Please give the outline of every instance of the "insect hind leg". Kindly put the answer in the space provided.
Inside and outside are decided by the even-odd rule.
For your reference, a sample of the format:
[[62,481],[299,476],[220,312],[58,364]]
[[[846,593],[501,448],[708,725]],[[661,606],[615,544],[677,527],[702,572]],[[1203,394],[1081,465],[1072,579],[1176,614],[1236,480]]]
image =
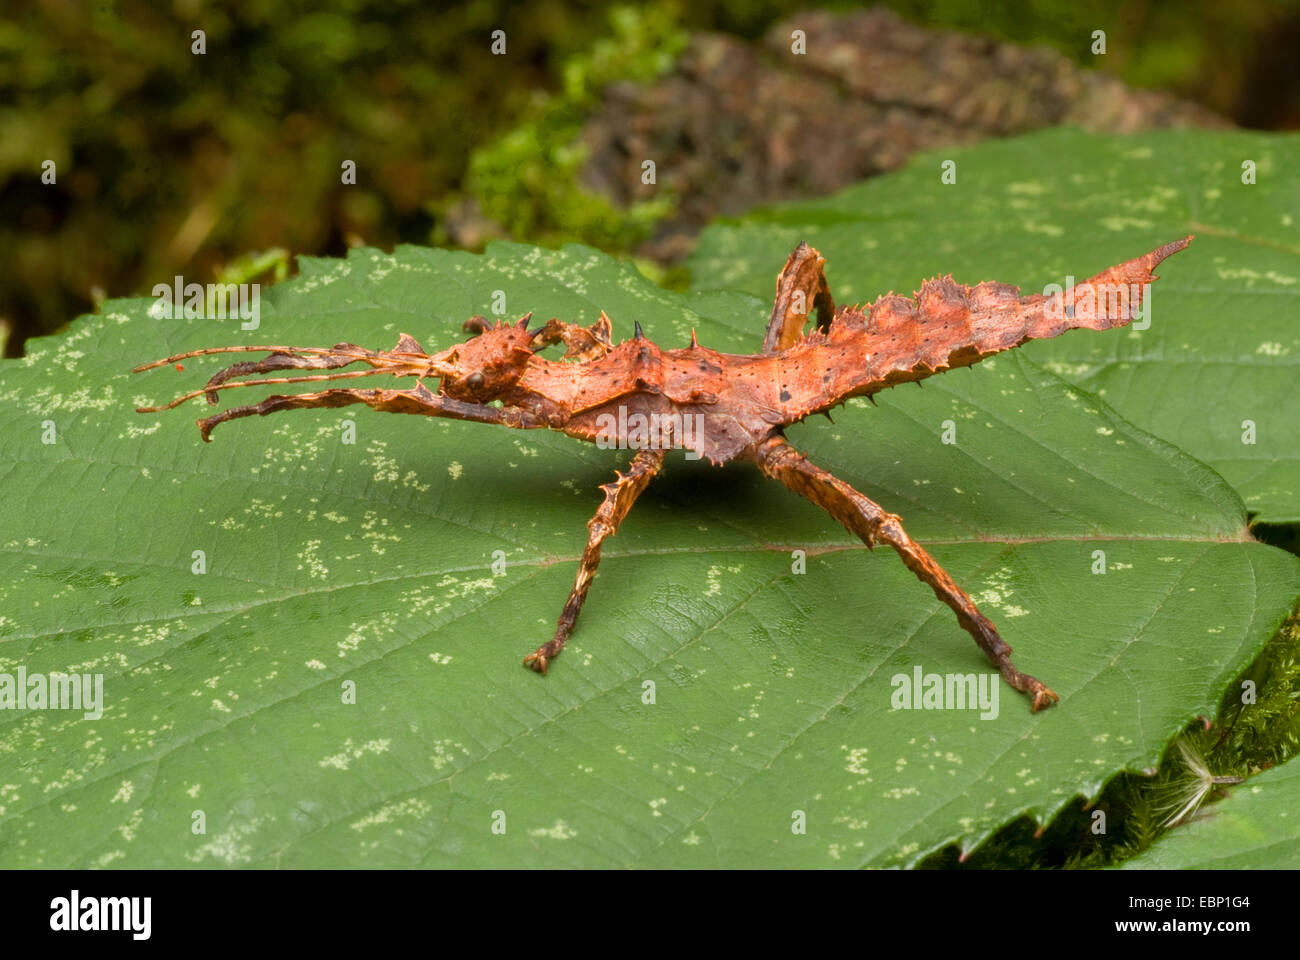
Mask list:
[[978,609],[971,599],[929,554],[906,533],[899,517],[890,513],[851,486],[811,463],[780,437],[772,437],[755,447],[750,454],[761,470],[827,511],[847,529],[861,537],[868,547],[881,540],[894,548],[907,567],[921,580],[930,586],[938,598],[953,610],[960,624],[973,637],[1012,688],[1031,696],[1033,712],[1049,706],[1060,697],[1037,679],[1018,670],[1009,658],[1013,650],[1001,637],[993,624]]

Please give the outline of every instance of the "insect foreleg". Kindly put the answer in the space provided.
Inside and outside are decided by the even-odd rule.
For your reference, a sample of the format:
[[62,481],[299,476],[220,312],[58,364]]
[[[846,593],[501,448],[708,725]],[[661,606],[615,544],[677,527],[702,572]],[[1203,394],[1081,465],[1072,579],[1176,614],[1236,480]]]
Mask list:
[[281,410],[307,408],[329,408],[361,403],[380,411],[440,417],[526,429],[547,426],[541,418],[518,408],[492,406],[460,401],[430,392],[421,385],[409,390],[377,389],[333,389],[317,392],[270,396],[259,403],[233,407],[197,421],[204,441],[210,441],[212,430],[219,424],[235,419],[252,416],[264,416]]
[[614,535],[635,501],[662,467],[665,454],[663,449],[640,449],[633,459],[627,473],[618,473],[615,481],[602,485],[604,500],[588,524],[589,536],[572,590],[559,618],[554,637],[523,660],[524,664],[541,673],[545,674],[549,662],[559,655],[573,629],[600,561],[601,546],[605,537]]
[[780,437],[773,437],[758,445],[751,454],[762,471],[823,508],[851,532],[859,535],[870,548],[877,540],[887,543],[897,551],[906,566],[921,580],[931,586],[936,595],[955,612],[959,622],[972,636],[1012,687],[1032,697],[1032,710],[1036,712],[1060,698],[1039,680],[1016,669],[1010,660],[1011,647],[1001,638],[993,624],[977,608],[970,598],[923,548],[912,540],[903,528],[899,517],[890,513],[846,483],[812,464]]

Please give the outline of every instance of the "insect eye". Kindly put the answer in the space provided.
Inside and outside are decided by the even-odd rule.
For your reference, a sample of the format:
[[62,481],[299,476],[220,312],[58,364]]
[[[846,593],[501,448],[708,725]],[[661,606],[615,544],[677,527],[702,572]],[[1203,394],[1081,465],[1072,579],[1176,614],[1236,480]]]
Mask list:
[[469,376],[466,380],[466,383],[471,389],[476,390],[483,386],[484,379],[483,375],[480,371],[476,371]]

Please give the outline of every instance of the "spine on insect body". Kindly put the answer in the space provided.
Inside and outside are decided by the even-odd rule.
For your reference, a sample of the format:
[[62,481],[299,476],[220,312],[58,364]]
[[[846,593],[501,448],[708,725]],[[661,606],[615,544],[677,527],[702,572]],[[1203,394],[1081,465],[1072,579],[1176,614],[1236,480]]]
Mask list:
[[1191,243],[1191,235],[1160,247],[1143,256],[1112,267],[1083,282],[1047,288],[1046,292],[1022,298],[1018,286],[986,281],[970,287],[955,282],[950,275],[925,281],[912,299],[890,293],[864,308],[841,307],[826,334],[815,332],[788,350],[782,364],[786,379],[800,383],[819,382],[815,392],[803,392],[801,416],[824,409],[851,396],[868,396],[895,384],[919,380],[951,368],[967,366],[1032,339],[1052,338],[1072,329],[1104,330],[1146,320],[1154,266]]

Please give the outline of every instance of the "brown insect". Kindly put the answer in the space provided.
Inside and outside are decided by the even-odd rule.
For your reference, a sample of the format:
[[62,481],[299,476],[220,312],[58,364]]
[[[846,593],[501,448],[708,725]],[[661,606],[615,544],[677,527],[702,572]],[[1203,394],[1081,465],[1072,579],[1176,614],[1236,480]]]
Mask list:
[[[268,397],[259,403],[231,408],[196,421],[206,442],[217,425],[233,419],[297,408],[336,407],[361,403],[382,411],[451,418],[523,429],[550,428],[592,443],[637,449],[628,470],[601,487],[605,498],[589,524],[588,542],[553,638],[523,660],[542,674],[565,647],[589,589],[605,538],[614,534],[636,500],[663,465],[666,449],[683,448],[718,465],[742,458],[824,509],[870,547],[882,540],[947,604],[1012,687],[1031,696],[1034,712],[1059,699],[1056,693],[1012,664],[1010,648],[970,598],[904,529],[900,518],[799,454],[784,438],[784,427],[858,397],[983,359],[1032,339],[1054,337],[1071,328],[1102,330],[1130,323],[1139,312],[1154,266],[1191,242],[1190,236],[1118,265],[1059,295],[1021,297],[1018,287],[988,281],[969,288],[946,277],[925,281],[913,299],[887,294],[865,309],[835,306],[823,272],[824,258],[804,243],[795,249],[777,279],[775,304],[759,354],[722,354],[693,342],[687,348],[664,350],[646,338],[637,322],[633,339],[614,345],[607,315],[588,328],[554,319],[535,331],[527,329],[531,314],[512,326],[473,317],[464,325],[475,337],[430,356],[406,333],[392,351],[371,351],[347,342],[327,348],[233,346],[190,351],[135,368],[137,372],[201,355],[238,352],[270,352],[265,359],[236,363],[216,373],[206,385],[163,406],[138,408],[142,414],[168,409],[202,394],[214,405],[221,390],[256,385],[338,380],[384,374],[417,378],[412,389],[339,389]],[[562,342],[567,348],[563,363],[538,356],[543,347]],[[328,373],[239,380],[235,378],[291,370],[322,370]],[[804,326],[815,309],[816,329],[805,335]],[[371,369],[333,373],[356,362]],[[436,392],[425,387],[424,378],[439,378]]]

